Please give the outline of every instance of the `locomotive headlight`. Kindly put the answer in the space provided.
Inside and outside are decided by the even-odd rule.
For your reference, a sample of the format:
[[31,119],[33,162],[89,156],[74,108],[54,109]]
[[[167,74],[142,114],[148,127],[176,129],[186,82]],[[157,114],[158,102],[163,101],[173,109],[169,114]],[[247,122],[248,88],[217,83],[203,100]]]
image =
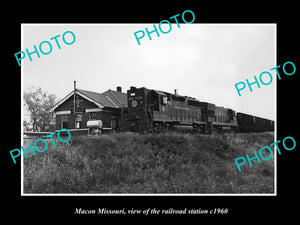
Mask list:
[[137,105],[137,101],[135,100],[134,99],[131,103],[132,107],[136,107]]

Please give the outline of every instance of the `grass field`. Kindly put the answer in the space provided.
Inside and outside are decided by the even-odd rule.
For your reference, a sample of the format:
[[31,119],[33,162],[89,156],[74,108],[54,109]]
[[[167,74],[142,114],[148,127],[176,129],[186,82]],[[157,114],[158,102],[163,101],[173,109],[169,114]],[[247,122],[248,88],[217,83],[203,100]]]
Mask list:
[[274,133],[246,134],[204,135],[174,133],[141,135],[133,133],[115,133],[96,137],[72,137],[69,143],[61,143],[56,139],[56,148],[49,144],[46,151],[24,159],[24,193],[274,193],[274,158],[267,161],[261,160],[260,164],[253,162],[253,168],[247,163],[241,167],[242,172],[238,171],[234,159],[245,155],[254,156],[253,151],[274,142]]

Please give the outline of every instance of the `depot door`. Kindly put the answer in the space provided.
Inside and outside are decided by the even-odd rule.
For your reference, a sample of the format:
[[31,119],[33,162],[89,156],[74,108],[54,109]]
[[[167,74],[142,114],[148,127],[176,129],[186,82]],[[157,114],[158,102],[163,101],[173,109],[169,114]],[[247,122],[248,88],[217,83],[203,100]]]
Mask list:
[[111,118],[111,126],[112,130],[115,130],[117,126],[117,119],[115,118]]

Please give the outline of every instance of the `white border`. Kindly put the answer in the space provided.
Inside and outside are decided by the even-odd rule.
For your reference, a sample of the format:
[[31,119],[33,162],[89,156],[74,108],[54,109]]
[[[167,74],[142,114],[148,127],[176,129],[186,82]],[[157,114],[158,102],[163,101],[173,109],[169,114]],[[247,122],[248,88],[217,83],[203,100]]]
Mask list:
[[[21,159],[21,196],[175,196],[173,197],[180,196],[277,196],[277,151],[273,150],[276,152],[274,159],[274,193],[261,193],[263,194],[257,193],[238,193],[234,194],[220,193],[211,194],[211,193],[206,194],[206,193],[202,194],[198,193],[193,194],[183,194],[185,193],[171,194],[167,193],[163,194],[162,193],[156,194],[143,194],[139,193],[121,194],[110,194],[112,193],[104,194],[95,193],[81,194],[72,193],[46,194],[40,194],[42,193],[34,194],[28,194],[23,192],[24,187],[23,184],[24,180],[23,179],[23,157],[23,153]],[[277,23],[264,23],[260,24],[254,23],[228,23],[224,24],[216,23],[211,24],[201,23],[196,24],[202,25],[213,26],[217,25],[218,26],[223,25],[221,26],[231,25],[229,26],[236,25],[248,25],[246,26],[256,25],[254,26],[260,25],[264,26],[267,25],[271,25],[275,26],[275,57],[274,61],[277,66]],[[47,25],[52,26],[70,26],[74,25],[79,26],[111,26],[118,25],[116,26],[138,25],[134,23],[126,24],[75,24],[77,23],[66,24],[44,23],[42,25],[47,26]],[[23,69],[24,65],[22,63],[21,68],[21,147],[23,143],[23,119],[24,115],[23,106],[23,91],[24,87],[23,82]],[[277,79],[275,79],[275,129],[274,133],[275,141],[277,141]],[[21,49],[23,49],[23,26],[27,25],[31,25],[41,26],[42,24],[22,23],[21,26]]]
[[[24,88],[23,79],[23,70],[24,66],[21,62],[21,132],[21,141],[20,146],[23,146],[24,141],[23,136],[24,126],[23,128],[24,111],[23,107],[24,107],[23,101],[24,97],[23,92]],[[23,178],[24,174],[23,174],[24,156],[25,155],[21,154],[21,196],[26,195],[23,191],[24,189],[24,182]],[[21,23],[21,49],[24,49],[23,38],[23,26]]]
[[[274,142],[278,141],[277,140],[277,79],[275,79],[275,113],[274,130]],[[274,152],[276,152],[275,156],[274,157],[274,196],[277,196],[277,151],[275,151],[275,144],[274,146]],[[275,23],[275,59],[274,59],[276,67],[278,65],[277,58],[277,23]]]

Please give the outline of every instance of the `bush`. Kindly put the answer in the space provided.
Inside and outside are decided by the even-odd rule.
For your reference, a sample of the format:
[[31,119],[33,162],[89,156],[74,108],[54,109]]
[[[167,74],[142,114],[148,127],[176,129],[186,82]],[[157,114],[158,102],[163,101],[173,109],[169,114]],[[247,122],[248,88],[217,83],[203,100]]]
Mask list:
[[[69,143],[58,143],[56,147],[49,145],[48,150],[24,160],[24,193],[273,193],[274,170],[272,160],[265,161],[252,167],[244,165],[242,173],[238,171],[234,159],[254,150],[252,145],[249,149],[250,138],[244,134],[214,135],[184,134],[176,133],[154,134],[142,135],[128,132],[130,133],[118,133],[93,137],[74,136]],[[252,134],[254,141],[261,144],[272,139],[272,135],[258,134]],[[236,144],[237,137],[244,140],[244,144]]]

